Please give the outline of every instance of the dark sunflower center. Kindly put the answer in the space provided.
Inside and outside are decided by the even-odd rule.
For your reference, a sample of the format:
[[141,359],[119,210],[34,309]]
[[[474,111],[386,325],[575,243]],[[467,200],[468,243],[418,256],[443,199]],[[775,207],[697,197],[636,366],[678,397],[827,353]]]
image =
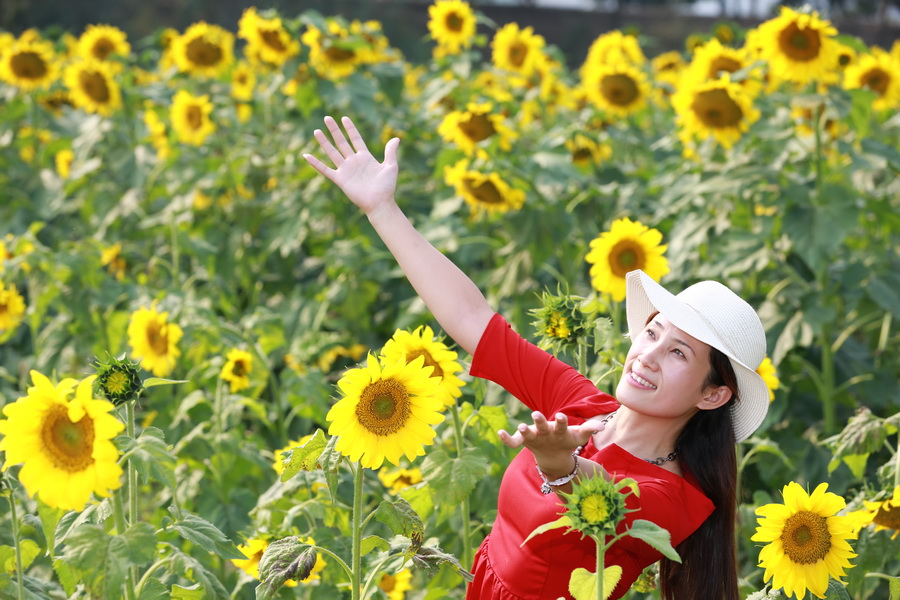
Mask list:
[[332,46],[327,49],[325,53],[329,60],[330,61],[336,63],[345,63],[352,62],[355,58],[355,54],[352,50],[344,49],[336,46]]
[[460,33],[463,29],[464,21],[457,13],[451,11],[446,17],[445,21],[445,25],[447,29],[456,33]]
[[810,61],[816,59],[819,55],[821,44],[820,36],[817,31],[808,28],[802,29],[795,23],[792,23],[780,32],[778,40],[780,49],[792,60],[801,61]]
[[384,574],[379,582],[378,587],[386,593],[391,593],[394,589],[396,585],[396,577],[388,574]]
[[882,505],[878,510],[873,520],[875,524],[891,529],[900,531],[900,506]]
[[242,377],[249,371],[246,367],[246,363],[242,360],[237,360],[239,361],[235,361],[232,371],[233,375],[237,377]]
[[715,89],[698,93],[694,99],[691,106],[695,114],[707,127],[720,128],[735,127],[741,121],[743,114],[740,107],[728,94],[725,90]]
[[191,64],[207,67],[219,65],[223,61],[224,55],[223,49],[218,45],[209,41],[202,37],[193,38],[187,45],[186,50],[186,55]]
[[517,68],[521,68],[524,64],[528,54],[528,46],[520,41],[515,41],[509,48],[507,57],[510,63]]
[[166,355],[168,352],[168,336],[165,328],[156,323],[150,323],[147,328],[147,340],[150,347],[156,355]]
[[609,262],[612,272],[618,277],[624,278],[628,272],[638,269],[643,269],[646,261],[643,248],[639,244],[632,240],[622,240],[614,246],[609,256]]
[[96,71],[82,70],[79,74],[79,83],[81,90],[95,102],[98,104],[105,104],[109,102],[110,98],[110,91],[105,77]]
[[402,384],[392,379],[373,382],[363,390],[355,411],[359,423],[375,435],[386,436],[397,432],[406,424],[411,414],[411,408],[408,391]]
[[505,201],[502,195],[494,183],[488,180],[477,183],[468,178],[464,183],[466,190],[480,203],[490,205],[502,205]]
[[891,75],[879,68],[873,68],[862,77],[864,86],[874,91],[883,96],[887,90],[890,80]]
[[572,157],[573,161],[577,164],[585,164],[589,163],[592,159],[592,154],[589,148],[585,147],[579,147],[572,153]]
[[838,63],[840,67],[845,67],[850,64],[852,60],[852,55],[845,53],[841,53],[838,58]]
[[285,52],[286,48],[280,35],[280,31],[276,29],[260,29],[258,32],[265,45],[279,52]]
[[471,114],[468,119],[459,123],[460,130],[470,139],[475,142],[480,142],[490,137],[497,132],[487,115],[481,114]]
[[192,130],[198,130],[202,127],[203,121],[203,113],[200,107],[196,105],[192,105],[187,108],[185,116],[189,126]]
[[11,69],[18,79],[40,79],[47,75],[48,69],[48,65],[37,52],[27,51],[16,53],[12,58],[10,62]]
[[400,487],[398,486],[408,487],[414,484],[411,477],[407,475],[401,475],[395,480],[394,485]]
[[423,366],[428,366],[433,367],[431,377],[438,377],[443,379],[444,373],[439,364],[431,355],[429,352],[423,349],[416,349],[407,353],[406,358],[406,362],[411,362],[420,356],[424,356],[424,362]]
[[785,553],[792,562],[799,564],[813,564],[825,558],[831,548],[831,539],[826,518],[816,513],[809,511],[800,511],[787,519],[781,537]]
[[618,106],[627,106],[631,104],[639,98],[640,92],[636,82],[630,76],[623,74],[615,74],[603,77],[602,81],[600,82],[601,94],[611,103]]
[[708,76],[713,79],[717,79],[721,73],[732,73],[736,72],[742,68],[741,63],[731,58],[724,56],[720,56],[711,61]]
[[66,407],[56,403],[45,414],[41,431],[42,448],[56,468],[72,473],[83,471],[92,465],[94,461],[92,455],[94,440],[94,431],[93,422],[86,414],[77,424],[70,421]]
[[109,54],[113,53],[115,46],[108,38],[102,38],[97,40],[90,50],[93,56],[100,60],[105,60]]

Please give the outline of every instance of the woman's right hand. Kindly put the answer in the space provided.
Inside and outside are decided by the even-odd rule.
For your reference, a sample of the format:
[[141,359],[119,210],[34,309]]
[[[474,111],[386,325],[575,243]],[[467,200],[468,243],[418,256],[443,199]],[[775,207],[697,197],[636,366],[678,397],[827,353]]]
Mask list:
[[384,162],[380,163],[373,157],[355,126],[349,117],[343,117],[341,121],[347,132],[346,138],[338,123],[329,116],[324,119],[326,126],[334,140],[334,145],[321,130],[315,130],[314,135],[322,150],[336,167],[332,169],[310,154],[303,154],[304,158],[318,171],[338,186],[354,204],[367,214],[384,204],[393,202],[398,173],[397,150],[399,143],[399,138],[392,138],[385,147]]

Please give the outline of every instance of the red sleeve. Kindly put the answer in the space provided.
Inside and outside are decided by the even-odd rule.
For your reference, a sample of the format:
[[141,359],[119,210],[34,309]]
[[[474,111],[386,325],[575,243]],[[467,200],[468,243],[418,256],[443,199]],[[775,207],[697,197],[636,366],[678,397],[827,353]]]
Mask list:
[[538,410],[550,418],[558,412],[584,419],[616,410],[619,406],[615,398],[598,390],[589,379],[583,376],[574,368],[564,363],[517,334],[500,314],[494,314],[476,348],[470,369],[470,374],[497,383],[533,410]]

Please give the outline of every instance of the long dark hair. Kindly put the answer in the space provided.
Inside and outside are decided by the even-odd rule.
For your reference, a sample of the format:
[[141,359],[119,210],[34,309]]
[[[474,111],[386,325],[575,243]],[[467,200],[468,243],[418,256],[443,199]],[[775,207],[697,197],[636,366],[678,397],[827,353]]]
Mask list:
[[734,433],[731,415],[731,405],[738,401],[736,376],[728,358],[715,348],[710,348],[710,370],[705,387],[726,385],[732,392],[731,400],[717,409],[699,410],[685,426],[677,441],[679,456],[685,469],[695,477],[705,495],[714,503],[715,509],[702,525],[676,548],[682,560],[680,564],[665,558],[660,561],[660,579],[663,600],[738,600],[738,576],[735,532],[736,520],[737,470]]

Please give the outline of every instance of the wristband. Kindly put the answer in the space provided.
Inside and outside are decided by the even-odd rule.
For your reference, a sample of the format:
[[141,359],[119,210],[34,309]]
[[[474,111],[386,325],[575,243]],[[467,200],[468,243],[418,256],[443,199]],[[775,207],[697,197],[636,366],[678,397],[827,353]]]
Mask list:
[[542,482],[540,489],[541,493],[546,495],[552,492],[552,487],[558,487],[570,482],[577,475],[578,463],[577,454],[573,452],[574,466],[570,474],[550,482],[540,468],[538,464],[535,465]]

